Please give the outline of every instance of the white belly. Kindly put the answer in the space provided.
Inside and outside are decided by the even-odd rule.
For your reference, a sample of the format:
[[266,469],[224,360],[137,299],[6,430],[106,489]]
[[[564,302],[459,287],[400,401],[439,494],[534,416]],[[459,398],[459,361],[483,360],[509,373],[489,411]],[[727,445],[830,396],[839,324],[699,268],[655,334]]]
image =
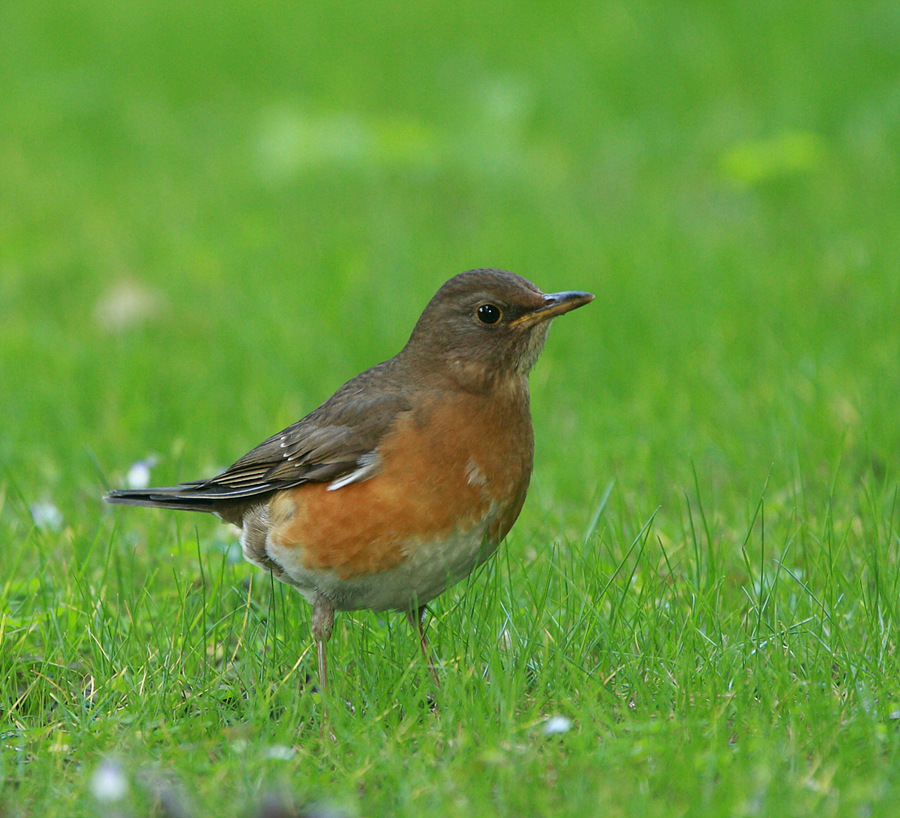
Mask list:
[[352,610],[369,609],[377,611],[394,609],[406,611],[424,605],[470,573],[496,550],[497,545],[486,542],[485,533],[492,521],[491,517],[474,529],[454,533],[444,540],[409,547],[410,555],[394,567],[375,573],[342,579],[333,569],[311,570],[303,565],[301,548],[285,548],[267,539],[266,553],[284,572],[278,579],[296,587],[312,605],[317,594],[322,594],[330,600],[336,610]]

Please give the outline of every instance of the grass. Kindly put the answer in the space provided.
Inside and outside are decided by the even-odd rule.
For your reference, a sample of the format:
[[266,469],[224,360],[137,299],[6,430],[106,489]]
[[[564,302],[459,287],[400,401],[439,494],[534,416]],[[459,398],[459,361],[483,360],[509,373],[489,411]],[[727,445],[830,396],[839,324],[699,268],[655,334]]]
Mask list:
[[[0,815],[261,815],[275,803],[351,814],[892,815],[900,792],[900,673],[896,636],[900,601],[900,342],[899,15],[888,3],[560,3],[551,14],[519,3],[337,7],[304,3],[215,6],[83,1],[2,5],[0,9],[0,529]],[[331,645],[333,685],[326,703],[314,690],[307,607],[299,597],[236,558],[232,534],[207,517],[104,507],[98,497],[137,461],[153,456],[156,484],[208,475],[315,406],[345,379],[399,349],[426,300],[450,274],[483,264],[516,270],[546,289],[590,289],[597,301],[558,322],[531,380],[538,452],[530,499],[505,547],[485,569],[435,602],[429,633],[443,677],[437,697],[403,616],[339,615]]]

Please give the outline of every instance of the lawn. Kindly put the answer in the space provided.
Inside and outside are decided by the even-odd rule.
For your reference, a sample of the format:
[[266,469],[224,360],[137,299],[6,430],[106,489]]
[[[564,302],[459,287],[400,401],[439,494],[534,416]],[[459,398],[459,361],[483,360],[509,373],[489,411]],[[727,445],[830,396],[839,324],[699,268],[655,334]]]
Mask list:
[[[895,815],[900,797],[900,16],[894,2],[614,2],[400,4],[52,2],[2,3],[0,8],[0,816],[390,815]],[[155,485],[208,476],[313,408],[357,372],[396,353],[431,294],[452,274],[481,265],[513,269],[546,290],[589,289],[597,300],[557,322],[531,379],[537,450],[531,492],[516,527],[492,562],[434,602],[427,631],[440,667],[437,689],[402,615],[339,614],[330,647],[331,688],[317,692],[307,604],[241,559],[234,532],[203,515],[104,506],[100,498],[143,460]]]

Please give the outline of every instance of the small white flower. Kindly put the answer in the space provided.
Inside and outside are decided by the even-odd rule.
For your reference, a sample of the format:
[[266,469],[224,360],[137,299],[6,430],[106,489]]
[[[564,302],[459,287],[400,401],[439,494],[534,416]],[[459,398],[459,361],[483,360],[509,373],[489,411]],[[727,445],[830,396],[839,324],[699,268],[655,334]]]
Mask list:
[[151,469],[157,462],[155,457],[151,456],[142,460],[135,462],[130,468],[126,476],[126,482],[129,488],[136,489],[141,489],[146,488],[150,485]]
[[97,800],[104,803],[118,801],[125,797],[128,792],[129,786],[126,778],[119,764],[110,760],[103,760],[95,771],[91,780],[91,791]]
[[97,302],[94,309],[94,319],[102,329],[112,333],[120,333],[146,322],[159,314],[165,305],[162,293],[133,281],[124,279],[113,284]]
[[289,760],[294,756],[296,751],[292,748],[284,745],[273,745],[266,748],[263,753],[263,757],[267,759],[283,761]]
[[63,515],[53,503],[45,500],[33,503],[30,507],[30,511],[35,524],[40,530],[58,531],[62,528],[63,522]]
[[558,715],[550,717],[544,724],[543,729],[544,735],[557,735],[567,733],[572,727],[572,721],[564,716]]

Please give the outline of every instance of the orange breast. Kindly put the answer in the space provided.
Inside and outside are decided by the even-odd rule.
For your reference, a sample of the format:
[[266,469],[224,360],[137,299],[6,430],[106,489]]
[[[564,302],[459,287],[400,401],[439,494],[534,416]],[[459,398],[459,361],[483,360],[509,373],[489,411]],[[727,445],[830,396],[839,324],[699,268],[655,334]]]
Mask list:
[[327,484],[309,484],[277,494],[271,501],[269,541],[280,548],[299,549],[302,565],[308,570],[334,570],[341,579],[384,571],[401,563],[422,543],[447,538],[452,532],[470,530],[490,517],[488,536],[494,546],[507,534],[522,508],[532,468],[533,435],[526,391],[491,397],[468,395],[437,399],[402,417],[378,448],[382,468],[376,476],[329,492]]

